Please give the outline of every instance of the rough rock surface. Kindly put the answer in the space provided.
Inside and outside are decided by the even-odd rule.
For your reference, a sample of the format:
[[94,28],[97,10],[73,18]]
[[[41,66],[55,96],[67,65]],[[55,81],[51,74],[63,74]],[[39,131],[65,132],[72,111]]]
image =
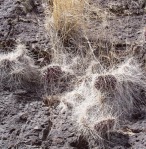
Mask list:
[[[0,148],[3,149],[72,149],[89,149],[87,140],[79,135],[76,131],[74,126],[71,121],[69,112],[60,114],[60,110],[56,107],[50,114],[48,107],[44,105],[41,97],[35,93],[28,93],[25,91],[17,91],[16,93],[7,91],[0,91]],[[0,52],[11,51],[16,45],[18,41],[26,44],[28,49],[36,55],[38,59],[49,53],[41,52],[44,50],[49,49],[49,39],[44,28],[44,11],[42,5],[42,1],[36,0],[0,0]],[[94,0],[99,7],[108,11],[114,14],[114,18],[110,18],[107,20],[107,24],[97,24],[97,34],[100,40],[105,40],[117,50],[126,50],[130,47],[134,48],[139,59],[143,64],[143,65],[146,70],[146,0],[141,0]],[[120,131],[111,132],[111,137],[108,142],[105,143],[106,149],[110,148],[119,149],[126,149],[130,148],[135,149],[146,149],[146,116],[141,114],[133,118],[130,122],[127,122]],[[98,144],[91,139],[90,144],[91,148],[96,149],[98,148]],[[106,47],[101,41],[100,47],[106,49]]]

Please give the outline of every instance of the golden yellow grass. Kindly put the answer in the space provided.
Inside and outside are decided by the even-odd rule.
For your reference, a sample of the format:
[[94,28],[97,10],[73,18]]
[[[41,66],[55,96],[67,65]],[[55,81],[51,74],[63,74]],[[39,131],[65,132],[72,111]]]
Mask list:
[[68,34],[72,31],[76,31],[80,29],[83,24],[84,20],[83,21],[83,16],[85,0],[53,0],[53,10],[52,14],[54,26],[57,31],[59,31],[64,34]]

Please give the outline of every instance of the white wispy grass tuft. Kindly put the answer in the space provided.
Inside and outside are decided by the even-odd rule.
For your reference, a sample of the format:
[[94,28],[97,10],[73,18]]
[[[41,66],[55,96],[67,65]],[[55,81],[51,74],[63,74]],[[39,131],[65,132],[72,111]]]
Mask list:
[[98,62],[93,62],[87,69],[86,73],[78,82],[74,90],[68,93],[64,94],[61,98],[61,103],[60,107],[63,107],[63,110],[72,110],[72,120],[78,132],[80,132],[83,136],[87,137],[91,136],[97,139],[102,139],[103,135],[114,129],[119,128],[122,121],[131,116],[135,108],[141,109],[139,108],[144,105],[144,101],[145,102],[140,94],[142,90],[146,91],[146,78],[143,71],[140,67],[140,64],[133,58],[129,58],[122,63],[116,66],[113,66],[110,70],[100,69],[97,71],[95,70],[101,67],[96,67],[99,65]]
[[25,86],[25,88],[29,87],[31,83],[35,83],[40,81],[39,78],[40,76],[39,72],[38,67],[34,65],[34,61],[33,58],[30,57],[26,48],[24,45],[19,44],[14,51],[10,52],[11,53],[0,54],[0,67],[1,83],[1,87],[7,87],[11,89],[24,88]]

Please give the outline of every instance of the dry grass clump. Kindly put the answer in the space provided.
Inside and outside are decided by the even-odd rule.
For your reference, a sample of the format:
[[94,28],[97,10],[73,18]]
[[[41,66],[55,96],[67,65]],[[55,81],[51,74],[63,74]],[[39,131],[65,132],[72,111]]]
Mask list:
[[81,25],[83,25],[83,15],[85,0],[67,0],[69,1],[63,0],[53,0],[53,10],[52,14],[54,26],[58,32],[59,31],[62,35],[62,36],[66,36],[72,32],[77,31],[81,28]]
[[[92,48],[90,44],[90,37],[96,39],[98,35],[94,35],[96,31],[96,25],[97,21],[106,19],[107,12],[103,11],[99,8],[93,2],[91,3],[90,4],[88,0],[67,0],[69,1],[63,0],[52,0],[50,5],[47,7],[50,7],[49,12],[49,14],[46,13],[46,18],[45,25],[49,33],[50,39],[51,40],[50,44],[52,48],[53,54],[57,51],[66,51],[73,54],[77,53],[80,55],[85,56],[87,51],[89,53],[90,49],[93,52],[91,49]],[[97,40],[94,42],[97,42],[98,38]]]
[[[46,19],[45,24],[46,28],[48,31],[50,39],[50,44],[53,57],[54,58],[59,55],[65,52],[72,53],[74,54],[80,52],[86,46],[83,44],[85,39],[83,36],[83,31],[85,31],[85,24],[84,14],[85,4],[86,0],[67,0],[69,1],[63,0],[53,0],[52,3],[51,9],[49,10],[49,14],[46,15]],[[83,51],[85,51],[85,49],[83,50]]]
[[108,72],[104,75],[99,75],[95,80],[95,87],[97,90],[101,90],[104,94],[107,94],[106,98],[102,101],[103,107],[104,105],[106,109],[109,104],[112,108],[112,113],[117,113],[117,116],[121,118],[125,118],[125,116],[130,116],[130,114],[132,114],[134,109],[139,108],[146,103],[143,98],[141,92],[144,91],[145,93],[146,89],[146,76],[145,76],[143,71],[140,67],[136,60],[133,58],[131,58],[129,59],[118,66],[116,67],[118,68],[114,68]]
[[93,104],[92,102],[90,105],[91,100],[87,101],[87,99],[79,105],[75,107],[74,106],[73,113],[73,121],[75,122],[75,126],[76,126],[78,132],[79,132],[88,139],[90,136],[97,139],[103,139],[104,135],[115,128],[117,119],[116,118],[115,116],[110,114],[111,113],[105,113],[105,111],[102,111],[101,105],[98,102]]
[[62,110],[60,111],[68,110],[72,110],[72,119],[76,129],[78,129],[76,130],[82,134],[80,135],[82,135],[88,139],[90,136],[97,139],[103,139],[103,135],[107,133],[108,133],[109,130],[113,130],[116,124],[116,118],[113,113],[113,115],[111,115],[110,111],[103,110],[102,105],[101,107],[100,101],[104,98],[104,94],[103,94],[99,91],[95,92],[93,89],[91,81],[91,78],[86,78],[72,91],[68,93],[61,97],[61,102],[60,107],[62,107]]
[[0,67],[1,83],[1,87],[6,88],[14,89],[21,88],[30,88],[30,86],[31,84],[39,82],[39,73],[38,69],[34,64],[34,60],[29,56],[27,51],[24,45],[18,45],[16,49],[12,52],[5,54],[1,54],[0,57]]
[[[67,0],[69,1],[63,0],[54,0],[52,1],[52,5],[50,8],[51,12],[48,13],[50,13],[48,17],[47,15],[46,22],[46,26],[47,30],[51,33],[52,31],[53,33],[52,37],[55,36],[56,33],[64,44],[68,41],[68,37],[70,39],[74,37],[74,36],[78,36],[78,34],[84,27],[85,26],[84,19],[83,15],[84,11],[85,0]],[[51,13],[51,17],[50,15]]]
[[[120,127],[121,122],[130,117],[134,111],[134,110],[138,110],[144,106],[144,99],[142,98],[141,91],[146,91],[146,77],[143,71],[140,67],[137,61],[133,58],[129,58],[129,59],[125,61],[121,64],[113,68],[108,71],[103,69],[97,70],[99,71],[92,73],[92,69],[88,69],[87,73],[78,83],[74,90],[68,93],[62,95],[61,100],[60,107],[62,107],[62,111],[67,110],[72,110],[72,119],[75,126],[80,133],[87,138],[92,137],[100,140],[104,139],[105,134],[112,130]],[[97,62],[92,64],[97,65]],[[98,67],[95,68],[98,69]]]

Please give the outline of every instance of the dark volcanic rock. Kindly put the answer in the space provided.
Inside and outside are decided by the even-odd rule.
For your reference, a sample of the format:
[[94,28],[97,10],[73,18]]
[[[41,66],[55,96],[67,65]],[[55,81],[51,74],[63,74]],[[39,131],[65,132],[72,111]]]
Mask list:
[[0,102],[0,106],[1,104],[0,111],[0,137],[1,135],[0,142],[0,148],[13,148],[11,147],[20,148],[26,148],[30,146],[34,147],[35,146],[41,146],[42,142],[45,141],[44,136],[44,130],[47,130],[47,134],[46,132],[45,135],[49,135],[48,134],[52,125],[51,121],[49,119],[47,114],[46,113],[48,112],[48,108],[43,106],[42,103],[41,99],[34,94],[34,95],[19,96],[19,101],[13,93],[5,92],[1,93],[0,94],[1,99]]

